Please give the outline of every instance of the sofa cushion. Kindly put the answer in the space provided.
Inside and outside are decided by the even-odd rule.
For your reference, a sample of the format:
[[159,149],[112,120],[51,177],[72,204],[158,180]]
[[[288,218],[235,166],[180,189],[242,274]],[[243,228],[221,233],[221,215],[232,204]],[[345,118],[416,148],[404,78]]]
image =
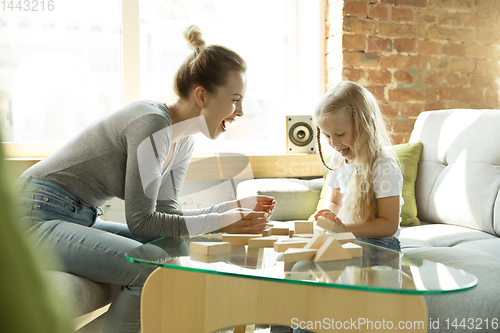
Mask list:
[[402,194],[404,202],[403,206],[401,209],[401,226],[415,226],[421,224],[417,216],[417,207],[415,199],[415,185],[418,169],[418,164],[422,148],[422,142],[415,142],[413,143],[396,145],[392,147],[401,165],[403,177],[403,187]]
[[257,179],[244,181],[238,184],[237,189],[238,198],[241,198],[254,195],[266,195],[274,197],[277,203],[275,210],[271,218],[276,221],[301,220],[307,220],[310,215],[314,212],[319,199],[319,195],[322,187],[322,179],[315,180],[283,179]]
[[[442,224],[431,224],[402,229],[400,236],[402,251],[406,254],[437,262],[463,270],[474,275],[478,278],[477,286],[467,291],[438,295],[425,296],[431,321],[440,320],[439,330],[428,330],[432,332],[457,332],[457,327],[447,326],[445,320],[449,318],[451,323],[456,317],[459,324],[463,318],[473,318],[478,329],[467,329],[467,332],[498,332],[491,326],[491,322],[500,312],[500,281],[497,276],[500,269],[500,238],[485,232],[465,227]],[[487,319],[489,326],[485,326]]]
[[69,273],[57,271],[46,271],[46,276],[49,283],[56,294],[56,298],[65,306],[70,306],[75,317],[91,312],[111,302],[118,291],[119,286],[115,285],[100,283],[89,280]]
[[424,112],[419,115],[409,142],[422,141],[423,147],[419,166],[415,193],[419,218],[434,223],[443,223],[464,226],[487,232],[496,235],[500,235],[500,145],[496,144],[500,141],[500,110],[445,110]]
[[499,238],[495,236],[475,229],[458,226],[442,224],[427,224],[416,227],[408,228],[403,228],[400,233],[400,239],[403,248],[436,247],[453,247],[465,243],[488,240],[494,240]]
[[[498,279],[498,273],[500,270],[500,262],[496,261],[491,261],[489,256],[484,257],[476,252],[471,252],[465,249],[447,248],[435,248],[429,249],[421,248],[410,251],[410,254],[415,255],[428,260],[438,260],[446,265],[461,269],[478,277],[478,283],[474,288],[461,292],[450,293],[439,295],[432,295],[424,296],[427,304],[430,319],[434,321],[439,320],[439,330],[433,330],[429,329],[429,332],[498,332],[498,326],[494,327],[491,326],[492,321],[498,321],[498,315],[500,311],[500,279]],[[469,318],[473,319],[475,324],[472,329],[464,329],[460,326],[456,327],[451,326],[454,320],[457,319],[458,325],[464,318],[467,322]],[[448,318],[450,326],[445,323]],[[488,320],[488,326],[485,325]]]
[[[417,216],[417,207],[415,199],[415,184],[417,176],[418,164],[422,147],[422,143],[418,142],[413,143],[396,145],[391,147],[398,158],[402,168],[403,180],[403,187],[402,194],[404,202],[403,206],[401,209],[401,226],[415,226],[421,224]],[[328,174],[328,169],[324,168],[324,179],[325,179],[316,210],[324,209],[328,203],[329,199],[329,191],[326,185],[326,178]],[[325,157],[325,162],[328,165],[331,156]],[[311,215],[308,220],[314,220],[313,215]]]

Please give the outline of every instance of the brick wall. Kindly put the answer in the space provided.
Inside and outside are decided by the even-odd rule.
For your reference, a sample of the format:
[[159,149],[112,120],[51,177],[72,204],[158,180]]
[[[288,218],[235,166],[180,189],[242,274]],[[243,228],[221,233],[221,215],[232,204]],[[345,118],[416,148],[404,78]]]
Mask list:
[[455,108],[498,108],[500,104],[499,94],[500,0],[328,0],[326,15],[326,53],[327,87],[340,80],[349,80],[357,82],[368,88],[378,98],[391,126],[395,143],[407,142],[418,114],[427,110]]

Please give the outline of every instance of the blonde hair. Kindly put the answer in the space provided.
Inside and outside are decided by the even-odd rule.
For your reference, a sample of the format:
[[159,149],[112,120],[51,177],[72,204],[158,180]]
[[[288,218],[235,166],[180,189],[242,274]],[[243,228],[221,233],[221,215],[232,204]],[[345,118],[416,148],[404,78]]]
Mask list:
[[[314,113],[316,120],[322,122],[332,115],[342,111],[350,111],[354,125],[355,133],[354,149],[355,153],[355,168],[349,182],[349,188],[348,192],[343,200],[339,216],[344,222],[367,222],[377,217],[378,211],[373,185],[372,177],[374,164],[377,159],[388,153],[384,149],[392,144],[387,126],[383,118],[378,101],[373,94],[357,83],[348,81],[342,81],[331,87],[318,104]],[[323,164],[331,170],[324,161],[319,140],[321,130],[317,127],[318,149]]]
[[206,45],[202,37],[201,29],[194,25],[189,25],[184,32],[184,36],[194,51],[181,65],[174,77],[174,82],[173,87],[174,91],[179,97],[188,99],[192,89],[198,86],[203,86],[209,93],[215,93],[218,87],[224,86],[228,81],[230,71],[246,72],[247,68],[246,62],[235,52],[225,47],[217,45]]

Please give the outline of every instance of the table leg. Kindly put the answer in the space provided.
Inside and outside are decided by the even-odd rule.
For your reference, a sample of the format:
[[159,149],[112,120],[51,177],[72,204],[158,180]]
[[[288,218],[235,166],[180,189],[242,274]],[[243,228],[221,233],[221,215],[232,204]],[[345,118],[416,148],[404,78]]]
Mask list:
[[[150,275],[143,289],[141,307],[142,333],[168,332],[183,333],[212,333],[223,329],[250,324],[269,324],[293,326],[303,325],[311,331],[321,333],[333,330],[348,331],[355,327],[364,332],[374,331],[379,332],[384,331],[383,325],[392,325],[394,330],[402,323],[416,332],[427,332],[428,320],[427,306],[422,296],[356,290],[350,289],[307,285],[299,283],[285,283],[280,281],[173,269],[159,268]],[[316,325],[316,328],[310,329],[307,324]]]

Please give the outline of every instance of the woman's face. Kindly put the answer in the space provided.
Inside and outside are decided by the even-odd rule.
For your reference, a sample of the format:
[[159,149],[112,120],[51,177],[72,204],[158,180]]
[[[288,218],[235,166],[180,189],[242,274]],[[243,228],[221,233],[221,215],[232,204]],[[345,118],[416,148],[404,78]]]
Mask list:
[[318,122],[318,126],[326,137],[329,144],[332,147],[340,153],[348,163],[354,162],[355,156],[354,146],[355,138],[355,131],[353,118],[350,110],[344,110],[335,113],[327,117],[326,116],[322,122]]
[[234,122],[237,116],[243,116],[242,103],[246,90],[246,73],[231,71],[229,75],[229,79],[226,85],[219,87],[217,91],[213,94],[207,93],[205,100],[205,104],[201,111],[201,115],[204,115],[206,120],[211,139],[215,139],[221,134],[226,131],[231,123]]

